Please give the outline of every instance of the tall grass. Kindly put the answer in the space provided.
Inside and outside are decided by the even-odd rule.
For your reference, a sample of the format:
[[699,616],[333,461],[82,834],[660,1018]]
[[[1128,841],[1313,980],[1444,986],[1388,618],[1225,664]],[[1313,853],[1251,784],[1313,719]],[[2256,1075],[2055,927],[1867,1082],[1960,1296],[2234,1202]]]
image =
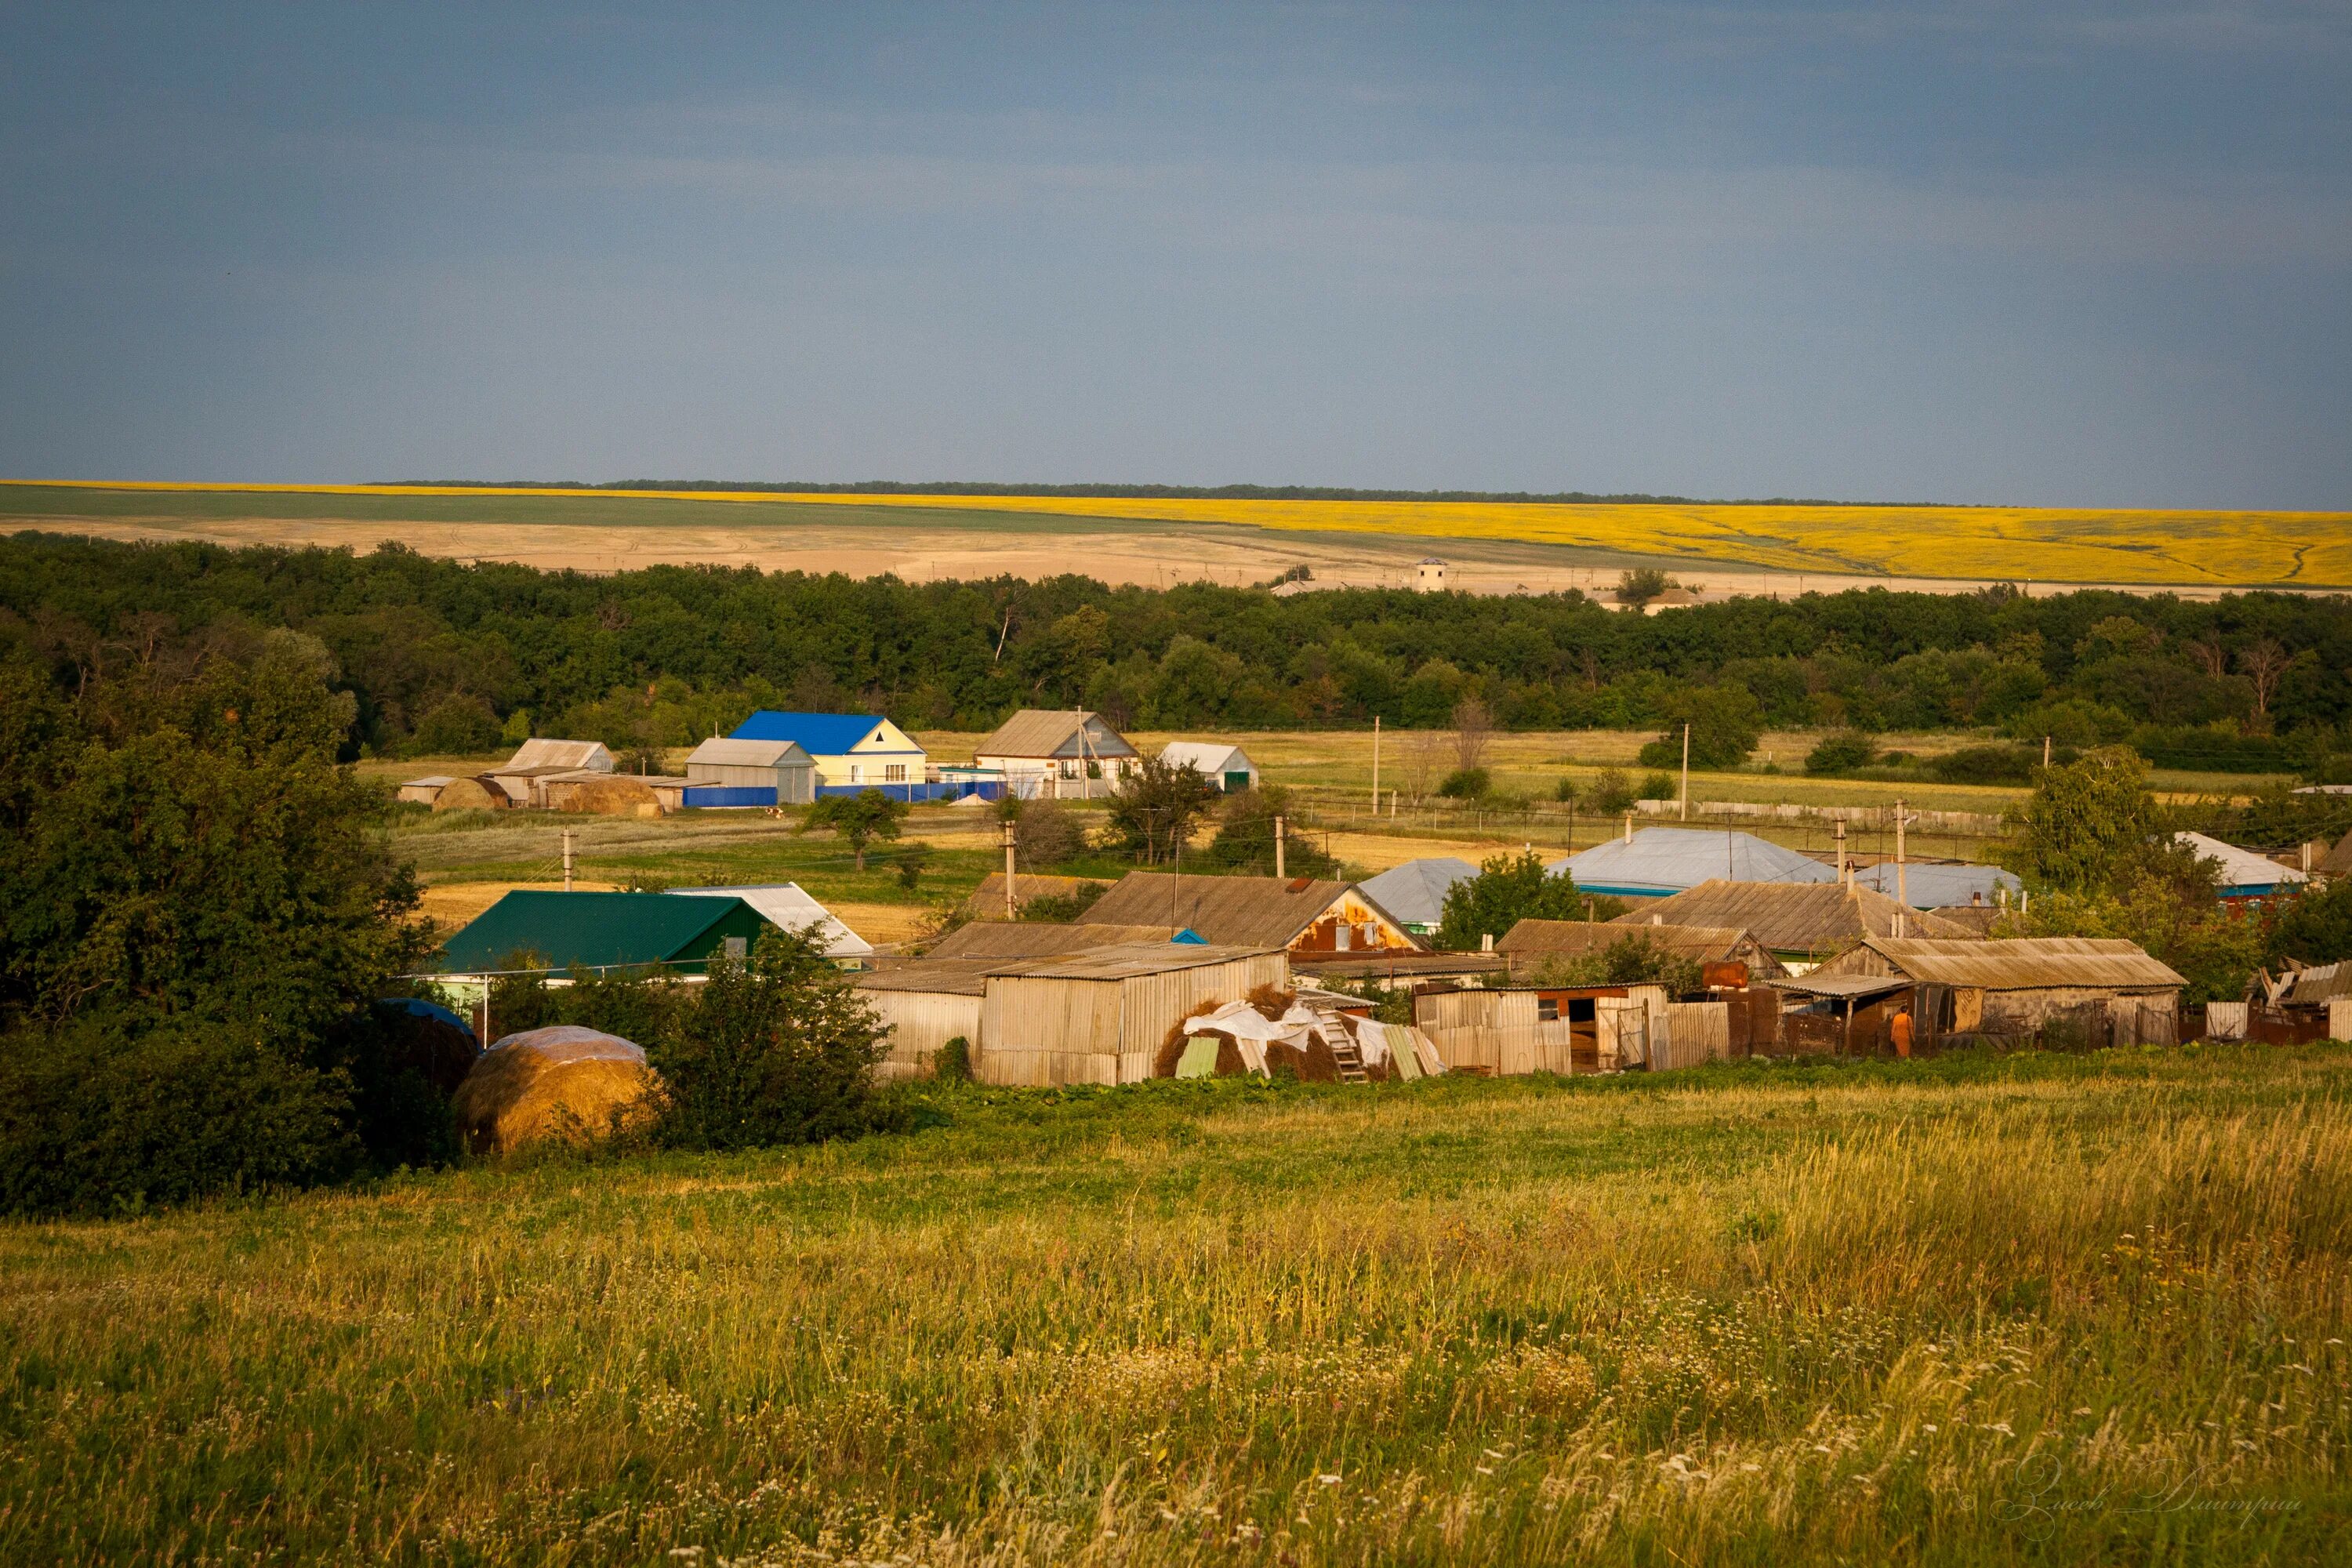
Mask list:
[[1493,1561],[2323,1561],[2345,1551],[2352,1129],[2335,1055],[2321,1049],[1700,1071],[1652,1080],[1452,1082],[1367,1090],[1190,1083],[1056,1094],[942,1089],[923,1100],[917,1134],[771,1156],[479,1169],[352,1192],[0,1236],[0,1557],[9,1561],[797,1562],[1352,1563]]

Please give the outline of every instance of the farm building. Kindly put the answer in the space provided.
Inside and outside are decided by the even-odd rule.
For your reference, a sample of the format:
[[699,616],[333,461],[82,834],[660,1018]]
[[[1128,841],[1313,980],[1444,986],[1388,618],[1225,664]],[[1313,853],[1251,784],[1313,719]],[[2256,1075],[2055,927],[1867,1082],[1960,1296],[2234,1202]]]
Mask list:
[[1932,914],[1907,909],[1891,898],[1865,888],[1843,886],[1833,880],[1791,884],[1715,880],[1637,909],[1610,922],[1620,928],[1656,923],[1734,928],[1747,931],[1795,974],[1869,938],[1900,936],[1976,941],[1978,933]]
[[1732,1055],[1729,1005],[1719,1000],[1675,1002],[1660,985],[1640,984],[1627,986],[1429,988],[1414,997],[1414,1019],[1451,1068],[1506,1076],[1542,1072],[1570,1074],[1691,1066]]
[[[1496,945],[1496,952],[1506,958],[1513,979],[1520,979],[1551,960],[1593,956],[1631,937],[1643,937],[1665,952],[1698,964],[1710,984],[1744,985],[1752,981],[1787,973],[1785,967],[1749,931],[1732,927],[1707,927],[1644,923],[1631,931],[1620,924],[1522,919]],[[1740,972],[1736,980],[1727,972],[1735,967]]]
[[1154,942],[1104,947],[1076,954],[1013,962],[992,972],[986,981],[976,1075],[990,1083],[1008,1085],[1108,1084],[1136,1082],[1154,1076],[1155,1058],[1169,1032],[1202,1003],[1239,1001],[1258,986],[1287,987],[1289,968],[1280,947]]
[[1442,921],[1444,900],[1454,886],[1479,876],[1479,868],[1460,858],[1438,857],[1410,860],[1361,882],[1361,891],[1391,913],[1415,937],[1433,937]]
[[[2316,966],[2294,967],[2274,978],[2265,971],[2255,977],[2248,1002],[2239,1009],[2243,1015],[2234,1030],[2209,1029],[2209,1033],[2278,1044],[2303,1043],[2317,1039],[2352,1040],[2352,961]],[[2224,1008],[2221,1003],[2208,1005],[2209,1021]]]
[[968,923],[932,944],[924,956],[928,958],[975,958],[993,961],[1063,955],[1104,946],[1153,942],[1188,942],[1197,944],[1202,940],[1193,933],[1168,925],[1134,925],[982,921]]
[[890,721],[878,715],[817,713],[761,710],[751,715],[728,737],[735,741],[793,742],[810,758],[814,773],[814,786],[820,790],[905,786],[917,790],[926,783],[928,756],[919,744]]
[[549,789],[552,783],[598,778],[614,773],[614,758],[602,742],[532,738],[523,742],[509,761],[479,776],[497,784],[513,805],[545,808],[550,805]]
[[1092,798],[1109,795],[1121,777],[1140,766],[1140,754],[1098,715],[1080,710],[1021,710],[977,745],[975,764],[1002,773],[1007,790],[1022,798]]
[[402,783],[396,788],[396,798],[402,802],[431,805],[436,804],[443,790],[457,780],[450,775],[429,775]]
[[1227,794],[1255,787],[1261,780],[1258,769],[1239,746],[1223,742],[1172,742],[1162,751],[1160,762],[1171,768],[1192,767]]
[[1447,564],[1444,560],[1433,557],[1423,557],[1415,563],[1414,588],[1421,592],[1444,592],[1447,586]]
[[816,798],[814,758],[795,742],[712,737],[698,744],[687,761],[685,804],[697,806],[770,806],[809,804]]
[[665,965],[687,973],[700,973],[713,952],[744,953],[771,926],[754,907],[738,896],[685,899],[653,893],[518,890],[508,894],[446,941],[442,969],[452,973],[480,973],[506,969],[515,954],[536,954],[532,968],[559,973],[578,966],[594,969]]
[[1936,910],[1950,907],[2000,907],[2018,899],[2023,884],[2014,874],[1992,866],[1948,862],[1908,862],[1899,866],[1889,859],[1853,871],[1854,883],[1890,897],[1899,897],[1915,910]]
[[1548,873],[1570,875],[1580,891],[1625,898],[1667,898],[1712,880],[1750,883],[1834,883],[1837,875],[1829,866],[1747,832],[1656,827],[1629,828],[1624,835],[1548,865]]
[[2295,890],[2310,879],[2303,871],[2278,864],[2265,857],[2193,831],[2176,834],[2175,842],[2194,850],[2201,859],[2217,863],[2221,899],[2233,901],[2271,897]]
[[1352,884],[1305,878],[1193,877],[1132,871],[1079,917],[1080,923],[1181,925],[1214,944],[1285,948],[1295,957],[1337,953],[1422,953],[1427,950],[1392,916]]
[[1847,1051],[1884,1049],[1894,1012],[1909,1010],[1920,1045],[1949,1037],[2019,1037],[2048,1026],[2075,1027],[2093,1044],[2175,1043],[2181,976],[2134,943],[2117,939],[2059,938],[1957,941],[1872,937],[1803,978],[1772,983],[1785,993],[1830,998],[1843,989]]
[[812,928],[826,956],[845,967],[859,965],[875,958],[875,949],[796,883],[787,883],[722,887],[682,888],[667,889],[671,896],[740,899],[779,930],[800,931]]
[[932,1075],[936,1053],[950,1039],[961,1037],[971,1049],[975,1068],[979,1065],[982,1005],[989,972],[1006,961],[988,958],[926,959],[862,973],[854,984],[859,998],[889,1030],[885,1058],[876,1066],[877,1079],[890,1081]]

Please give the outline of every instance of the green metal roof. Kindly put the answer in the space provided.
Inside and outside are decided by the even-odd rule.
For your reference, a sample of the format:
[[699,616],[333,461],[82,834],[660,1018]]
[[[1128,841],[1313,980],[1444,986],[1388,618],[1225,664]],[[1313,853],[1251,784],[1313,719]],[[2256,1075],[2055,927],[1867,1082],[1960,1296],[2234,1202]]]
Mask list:
[[518,890],[510,892],[446,942],[444,970],[460,973],[501,969],[517,952],[538,952],[551,968],[664,963],[697,968],[730,936],[754,942],[771,926],[740,898],[677,898],[652,893]]

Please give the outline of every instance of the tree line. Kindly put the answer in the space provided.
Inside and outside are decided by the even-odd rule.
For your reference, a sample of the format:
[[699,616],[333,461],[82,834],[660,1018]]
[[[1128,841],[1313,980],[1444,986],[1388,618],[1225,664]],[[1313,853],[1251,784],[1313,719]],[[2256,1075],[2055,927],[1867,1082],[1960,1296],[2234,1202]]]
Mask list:
[[1086,705],[1126,727],[1164,728],[1446,727],[1467,699],[1505,729],[1696,727],[1808,727],[1979,731],[2084,749],[2124,741],[2162,765],[2315,770],[2336,749],[2352,710],[2352,605],[2346,598],[2252,592],[2207,602],[2096,591],[2029,596],[2007,586],[1957,596],[1872,590],[1702,605],[1651,617],[1615,611],[1580,592],[1509,597],[1346,588],[1290,596],[1204,584],[1113,588],[1080,576],[922,584],[720,567],[660,566],[607,575],[431,559],[393,543],[370,552],[114,542],[28,532],[0,541],[0,641],[74,683],[280,627],[309,634],[329,649],[355,707],[353,744],[382,753],[481,751],[536,731],[638,747],[685,744],[727,730],[756,706],[879,710],[913,728],[988,729],[1017,707]]

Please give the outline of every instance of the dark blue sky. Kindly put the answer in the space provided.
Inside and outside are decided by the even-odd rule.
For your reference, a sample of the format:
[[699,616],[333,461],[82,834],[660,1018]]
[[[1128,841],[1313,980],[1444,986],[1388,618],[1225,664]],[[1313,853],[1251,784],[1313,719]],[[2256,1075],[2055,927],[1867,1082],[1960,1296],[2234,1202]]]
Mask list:
[[440,477],[1236,481],[2126,505],[2352,507],[2352,7],[2343,3],[2157,7],[2066,5],[1471,5],[11,6],[0,11],[0,475],[297,480]]

